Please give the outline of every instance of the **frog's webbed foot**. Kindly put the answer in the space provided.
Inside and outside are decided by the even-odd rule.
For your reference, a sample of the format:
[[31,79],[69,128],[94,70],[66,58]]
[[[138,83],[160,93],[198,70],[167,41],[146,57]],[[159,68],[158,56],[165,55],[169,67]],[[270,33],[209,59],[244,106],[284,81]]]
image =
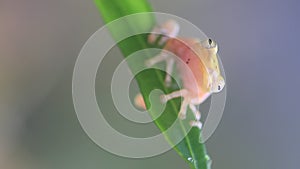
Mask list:
[[198,127],[196,128],[202,129],[202,122],[200,121],[192,120],[191,122],[190,120],[190,125],[193,127]]
[[183,100],[181,104],[180,110],[178,114],[178,118],[182,120],[186,118],[187,107],[189,106],[195,117],[195,120],[190,121],[190,125],[193,127],[197,127],[200,129],[202,128],[202,124],[200,120],[201,118],[201,114],[197,109],[195,105],[196,104],[191,103],[191,101],[192,99],[189,91],[185,89],[180,89],[182,90],[175,91],[169,94],[163,95],[160,97],[162,103],[165,103],[172,99],[180,97],[183,97]]
[[148,37],[148,43],[152,44],[156,42],[161,35],[163,35],[158,43],[159,45],[163,45],[169,38],[173,38],[177,36],[179,32],[179,25],[176,21],[172,20],[169,20],[167,21],[161,25],[155,26],[151,32],[151,33]]

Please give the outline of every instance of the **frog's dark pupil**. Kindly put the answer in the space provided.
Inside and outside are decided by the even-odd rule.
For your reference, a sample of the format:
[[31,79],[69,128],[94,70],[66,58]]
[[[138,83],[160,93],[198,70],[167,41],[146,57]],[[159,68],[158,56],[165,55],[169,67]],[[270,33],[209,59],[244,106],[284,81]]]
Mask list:
[[209,41],[209,45],[213,44],[212,43],[212,40],[211,39],[207,40]]
[[220,88],[222,87],[218,86],[218,90],[222,89]]

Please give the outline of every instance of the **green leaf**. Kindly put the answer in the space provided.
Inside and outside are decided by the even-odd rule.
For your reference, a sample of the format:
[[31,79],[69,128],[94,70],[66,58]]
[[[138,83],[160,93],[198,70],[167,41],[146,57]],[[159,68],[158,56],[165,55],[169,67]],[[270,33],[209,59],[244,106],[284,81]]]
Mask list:
[[[210,169],[210,160],[206,152],[205,145],[199,142],[199,129],[193,128],[189,131],[187,130],[188,120],[179,121],[177,130],[172,132],[164,133],[166,139],[174,148],[183,159],[194,169]],[[94,0],[100,12],[105,23],[108,23],[127,15],[144,12],[152,12],[150,4],[145,0]],[[135,76],[148,109],[150,106],[149,93],[155,89],[160,89],[166,93],[169,93],[179,89],[177,84],[172,84],[173,88],[167,88],[164,84],[165,72],[155,69],[148,69]],[[121,31],[141,30],[150,32],[150,31],[155,25],[155,20],[154,15],[150,14],[143,18],[137,19],[133,22],[124,22],[121,28],[109,27],[109,30],[114,38],[118,37]],[[176,119],[180,108],[181,100],[180,98],[168,101],[165,110],[161,116],[155,120],[155,123],[162,132],[166,131],[173,123]],[[118,45],[125,57],[137,51],[144,49],[156,47],[159,48],[158,46],[149,45],[147,42],[147,34],[139,34],[126,39],[118,43]],[[174,145],[174,138],[178,135],[185,135],[184,139],[180,141],[177,145]],[[149,112],[153,118],[157,112],[155,112],[152,108]],[[149,52],[145,52],[148,58],[153,57],[153,53]],[[187,114],[192,114],[189,109]],[[133,65],[128,65],[133,69],[134,69]],[[136,60],[137,64],[141,61]]]

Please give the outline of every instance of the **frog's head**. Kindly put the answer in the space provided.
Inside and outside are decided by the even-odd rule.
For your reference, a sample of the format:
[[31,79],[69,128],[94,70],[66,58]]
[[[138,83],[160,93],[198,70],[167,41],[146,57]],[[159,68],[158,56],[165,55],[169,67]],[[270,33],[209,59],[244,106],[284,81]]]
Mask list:
[[205,65],[209,75],[209,86],[212,93],[216,93],[222,91],[225,85],[225,81],[220,72],[219,64],[217,55],[218,49],[217,43],[211,39],[206,39],[208,40],[201,41],[200,44],[200,53],[197,54],[199,54],[202,61]]

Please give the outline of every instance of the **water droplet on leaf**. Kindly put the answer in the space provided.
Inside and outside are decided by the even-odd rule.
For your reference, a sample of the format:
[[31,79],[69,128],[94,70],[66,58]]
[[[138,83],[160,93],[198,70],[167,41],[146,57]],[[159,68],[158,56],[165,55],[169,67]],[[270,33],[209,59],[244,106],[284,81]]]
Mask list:
[[194,161],[192,157],[188,157],[188,159],[186,159],[190,162],[193,162]]

